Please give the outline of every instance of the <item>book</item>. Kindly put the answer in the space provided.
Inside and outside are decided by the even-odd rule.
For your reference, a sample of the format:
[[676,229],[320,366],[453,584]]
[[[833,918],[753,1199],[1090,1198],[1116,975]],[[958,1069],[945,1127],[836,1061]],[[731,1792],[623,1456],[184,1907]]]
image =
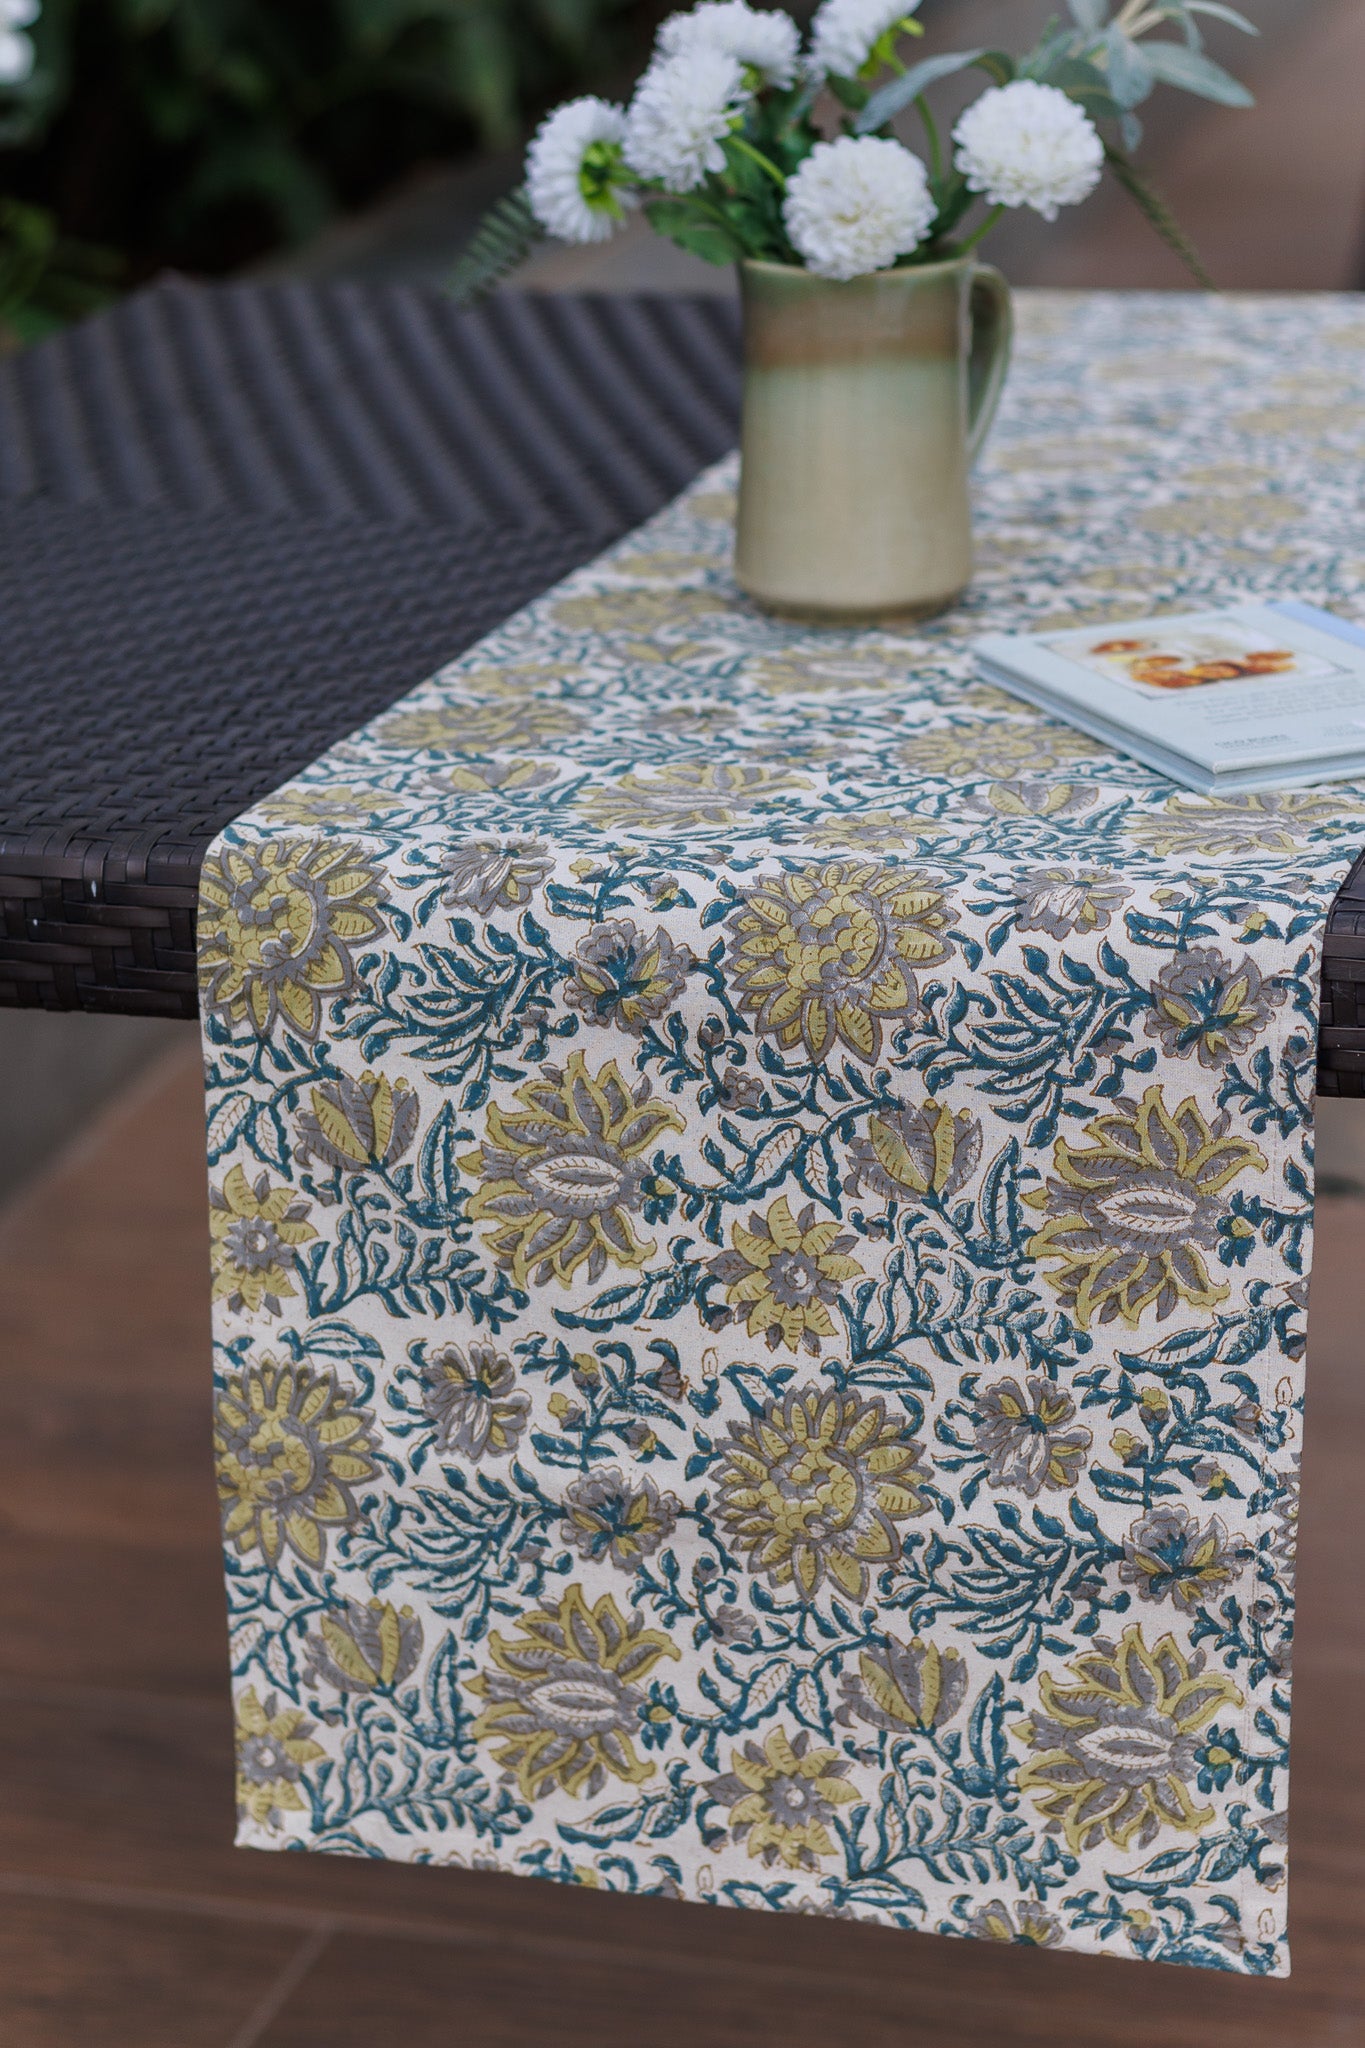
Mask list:
[[1019,635],[988,634],[973,641],[973,650],[987,680],[1202,794],[1270,790],[1365,776],[1365,629],[1308,603],[1244,601],[1216,610]]

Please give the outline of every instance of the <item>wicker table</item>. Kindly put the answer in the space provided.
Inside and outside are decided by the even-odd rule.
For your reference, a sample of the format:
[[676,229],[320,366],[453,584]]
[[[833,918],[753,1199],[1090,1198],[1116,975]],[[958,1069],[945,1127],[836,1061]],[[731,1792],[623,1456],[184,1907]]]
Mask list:
[[[0,368],[0,611],[5,623],[0,770],[0,1005],[194,1015],[193,914],[202,852],[223,824],[668,498],[734,439],[739,386],[735,308],[723,299],[505,296],[478,313],[459,313],[434,293],[400,287],[274,285],[203,288],[172,281]],[[1365,1093],[1365,854],[1340,892],[1328,925],[1319,1084],[1325,1094]]]

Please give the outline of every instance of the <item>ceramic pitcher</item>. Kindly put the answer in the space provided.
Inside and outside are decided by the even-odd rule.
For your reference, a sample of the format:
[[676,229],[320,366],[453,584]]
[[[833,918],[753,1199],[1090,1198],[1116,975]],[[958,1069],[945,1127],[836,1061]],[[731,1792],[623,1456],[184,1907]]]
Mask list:
[[766,608],[835,625],[924,618],[946,607],[968,584],[972,569],[969,469],[994,415],[1008,364],[1013,329],[1009,289],[999,272],[969,259],[884,271],[845,282],[825,280],[797,267],[749,260],[740,265],[745,338],[741,473],[735,565],[739,585]]

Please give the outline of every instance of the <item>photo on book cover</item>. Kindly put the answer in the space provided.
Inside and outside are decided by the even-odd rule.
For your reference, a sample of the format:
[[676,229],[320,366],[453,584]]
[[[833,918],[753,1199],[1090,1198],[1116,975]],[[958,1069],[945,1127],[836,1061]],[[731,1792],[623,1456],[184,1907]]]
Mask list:
[[1050,651],[1154,701],[1171,692],[1251,682],[1316,680],[1347,675],[1350,671],[1318,654],[1292,648],[1235,619],[1203,623],[1188,618],[1172,621],[1168,629],[1155,622],[1141,630],[1092,627],[1049,637],[1040,643]]

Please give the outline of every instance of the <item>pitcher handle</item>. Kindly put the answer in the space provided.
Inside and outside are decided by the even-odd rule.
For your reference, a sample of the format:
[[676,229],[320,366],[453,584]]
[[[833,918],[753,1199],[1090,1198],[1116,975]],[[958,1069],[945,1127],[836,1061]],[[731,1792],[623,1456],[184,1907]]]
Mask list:
[[1009,286],[1003,275],[992,266],[978,265],[972,273],[969,307],[971,338],[968,366],[968,459],[975,462],[996,413],[1011,358],[1014,328],[1012,300]]

